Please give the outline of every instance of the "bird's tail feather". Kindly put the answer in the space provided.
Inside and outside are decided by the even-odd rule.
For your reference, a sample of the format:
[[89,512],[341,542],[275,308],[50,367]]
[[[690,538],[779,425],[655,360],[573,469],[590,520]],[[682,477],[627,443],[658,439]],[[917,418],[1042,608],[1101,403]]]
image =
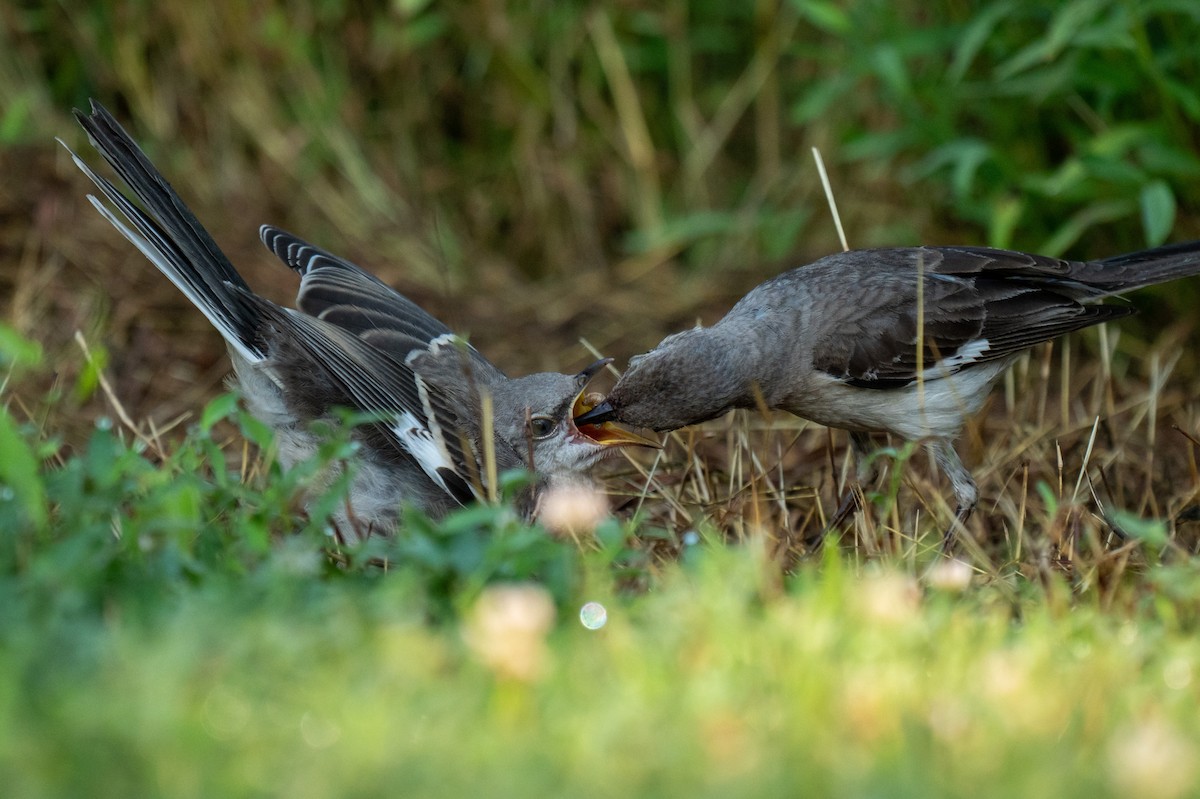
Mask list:
[[88,135],[90,142],[119,175],[144,206],[144,210],[133,203],[110,181],[96,173],[63,142],[76,165],[87,175],[122,216],[124,221],[94,195],[88,197],[100,213],[132,243],[196,305],[236,351],[250,362],[262,361],[264,353],[258,338],[260,320],[248,316],[245,304],[231,302],[230,285],[248,289],[247,284],[188,207],[128,134],[104,107],[93,100],[90,115],[75,109],[74,115]]
[[1200,240],[1167,245],[1113,257],[1097,262],[1094,272],[1085,277],[1085,282],[1107,290],[1106,296],[1113,295],[1177,279],[1200,274]]

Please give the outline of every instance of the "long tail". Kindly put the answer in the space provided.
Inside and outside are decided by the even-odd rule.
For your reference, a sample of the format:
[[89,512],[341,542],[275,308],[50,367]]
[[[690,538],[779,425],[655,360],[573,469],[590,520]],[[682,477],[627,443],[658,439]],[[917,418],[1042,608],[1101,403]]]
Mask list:
[[1089,269],[1081,276],[1084,282],[1105,290],[1105,297],[1177,279],[1200,274],[1200,240],[1167,245],[1113,257],[1089,265]]
[[101,104],[93,100],[91,115],[75,109],[74,115],[87,134],[91,143],[144,205],[144,211],[132,202],[111,182],[97,174],[59,139],[76,164],[93,182],[129,224],[117,217],[113,211],[92,194],[87,196],[99,212],[132,243],[198,307],[237,353],[250,362],[262,361],[265,354],[258,338],[261,320],[248,315],[253,306],[235,301],[230,286],[250,290],[244,280],[188,207],[124,129]]

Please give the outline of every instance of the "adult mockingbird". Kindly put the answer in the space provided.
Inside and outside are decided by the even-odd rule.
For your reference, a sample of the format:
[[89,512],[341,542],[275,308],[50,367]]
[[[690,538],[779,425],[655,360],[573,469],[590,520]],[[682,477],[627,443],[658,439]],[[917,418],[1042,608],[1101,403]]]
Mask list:
[[784,410],[826,426],[848,430],[861,464],[872,432],[891,432],[905,439],[925,442],[954,488],[957,524],[947,528],[945,544],[976,507],[978,488],[952,445],[968,416],[978,411],[994,382],[1023,350],[1068,332],[1134,313],[1128,306],[1091,304],[1104,298],[1200,272],[1200,242],[1188,242],[1091,262],[1070,261],[1019,252],[973,247],[927,247],[861,250],[835,254],[778,276],[754,288],[717,323],[668,336],[655,349],[636,357],[604,401],[574,420],[580,425],[614,420],[663,432],[711,419],[737,408],[765,407]]
[[[481,354],[421,308],[357,266],[269,225],[259,229],[263,243],[301,278],[296,311],[256,296],[200,223],[132,139],[102,106],[92,101],[92,113],[74,112],[91,142],[141,202],[143,210],[71,152],[74,161],[123,217],[90,194],[91,203],[195,304],[226,340],[239,388],[251,413],[274,430],[281,464],[286,468],[314,457],[321,440],[313,421],[338,422],[337,407],[373,415],[352,433],[361,444],[347,505],[334,519],[338,532],[347,540],[394,529],[404,502],[436,516],[486,494],[489,456],[496,471],[526,466],[546,481],[566,479],[590,468],[615,447],[655,443],[604,422],[579,428],[571,419],[583,409],[582,391],[607,359],[593,364],[576,375],[541,373],[511,380]],[[490,407],[490,428],[485,425],[486,407]]]

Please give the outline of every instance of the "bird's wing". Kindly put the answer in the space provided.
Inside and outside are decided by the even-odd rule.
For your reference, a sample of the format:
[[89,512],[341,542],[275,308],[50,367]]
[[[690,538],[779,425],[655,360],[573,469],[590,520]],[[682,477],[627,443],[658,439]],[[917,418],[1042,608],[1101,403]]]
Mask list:
[[[278,228],[264,224],[260,229],[261,240],[282,262],[302,276],[296,304],[302,311],[368,340],[401,362],[437,346],[437,342],[462,341],[448,327],[409,299],[358,266]],[[470,357],[472,370],[489,381],[504,378],[503,373],[471,346],[463,343],[461,351]]]
[[[381,414],[384,418],[369,425],[383,445],[413,458],[432,481],[463,505],[479,496],[478,486],[477,425],[471,425],[474,413],[414,372],[409,366],[348,331],[317,318],[283,308],[248,291],[230,287],[238,302],[247,304],[265,320],[275,368],[296,370],[295,380],[285,376],[282,382],[290,387],[318,382],[328,387],[325,391],[305,390],[303,401],[345,406],[368,414]],[[318,370],[324,382],[303,373]],[[329,408],[310,408],[314,417]]]
[[[855,386],[884,389],[907,385],[918,379],[934,380],[983,363],[1006,359],[1032,346],[1077,329],[1133,313],[1129,307],[1083,304],[1098,293],[1071,278],[1072,262],[988,248],[926,248],[862,251],[847,265],[852,267],[849,288],[837,293],[848,299],[824,315],[827,321],[814,344],[814,367]],[[918,291],[918,262],[922,276]]]

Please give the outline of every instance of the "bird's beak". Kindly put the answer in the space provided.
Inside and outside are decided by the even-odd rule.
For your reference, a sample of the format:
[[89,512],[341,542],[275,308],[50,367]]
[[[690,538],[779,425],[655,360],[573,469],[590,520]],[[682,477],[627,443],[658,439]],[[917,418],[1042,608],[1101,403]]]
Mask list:
[[575,423],[580,426],[597,425],[608,423],[616,416],[616,410],[609,401],[604,400],[592,407],[588,408],[582,407],[585,403],[577,401],[575,410],[577,414],[574,419]]
[[576,375],[576,380],[581,388],[585,387],[603,368],[613,362],[613,357],[599,359],[585,368]]
[[573,408],[574,424],[581,434],[595,442],[607,446],[640,446],[660,449],[661,445],[658,441],[642,435],[609,420],[615,415],[615,410],[606,400],[593,407],[596,394],[586,395],[582,394],[577,398]]
[[639,434],[612,421],[616,413],[612,405],[598,394],[584,391],[588,382],[605,366],[613,359],[607,358],[596,362],[585,369],[577,376],[582,382],[580,393],[576,398],[571,411],[574,425],[580,434],[597,443],[606,446],[639,446],[655,448],[661,448],[661,444],[656,440]]

